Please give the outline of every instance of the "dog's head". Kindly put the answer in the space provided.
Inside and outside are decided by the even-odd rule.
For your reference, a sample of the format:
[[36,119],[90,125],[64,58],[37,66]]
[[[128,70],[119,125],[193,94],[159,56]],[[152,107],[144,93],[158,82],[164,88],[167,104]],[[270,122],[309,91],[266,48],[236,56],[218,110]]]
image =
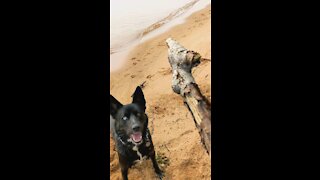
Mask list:
[[133,100],[131,104],[123,105],[110,94],[110,111],[111,115],[115,120],[114,125],[114,129],[118,135],[124,139],[130,139],[134,143],[140,143],[142,140],[143,134],[146,130],[147,125],[148,121],[147,115],[145,113],[146,103],[142,89],[138,86],[135,91],[133,95]]

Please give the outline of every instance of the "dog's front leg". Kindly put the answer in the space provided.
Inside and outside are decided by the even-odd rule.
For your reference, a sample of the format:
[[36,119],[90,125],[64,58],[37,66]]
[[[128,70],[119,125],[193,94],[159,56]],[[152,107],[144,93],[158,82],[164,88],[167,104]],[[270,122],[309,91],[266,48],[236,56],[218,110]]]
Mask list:
[[128,168],[122,168],[121,166],[121,172],[123,180],[128,180]]
[[163,173],[159,167],[155,157],[155,151],[153,151],[152,155],[151,153],[151,158],[153,165],[154,168],[156,173],[160,180],[162,180],[163,174]]
[[119,160],[121,171],[122,176],[123,180],[128,180],[128,172],[129,166],[125,158],[123,157],[119,154]]

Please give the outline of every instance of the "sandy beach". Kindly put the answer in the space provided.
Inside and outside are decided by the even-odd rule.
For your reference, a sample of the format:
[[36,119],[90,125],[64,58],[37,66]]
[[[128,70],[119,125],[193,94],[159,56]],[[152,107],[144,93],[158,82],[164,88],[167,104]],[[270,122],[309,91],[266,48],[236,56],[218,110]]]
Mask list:
[[[171,86],[171,68],[168,59],[168,49],[164,41],[170,37],[176,40],[186,48],[198,52],[206,60],[193,70],[193,75],[203,94],[211,101],[211,7],[207,6],[206,8],[196,12],[186,19],[185,23],[175,26],[166,32],[138,45],[129,54],[126,62],[121,69],[110,74],[110,93],[122,103],[126,104],[131,102],[131,96],[137,86],[144,83],[143,91],[145,95],[147,106],[146,112],[149,117],[149,126],[155,147],[155,150],[160,159],[169,159],[159,166],[165,171],[165,179],[211,179],[211,165],[208,154],[205,151],[200,141],[200,137],[195,125],[191,114],[183,103],[183,99],[172,91]],[[150,160],[149,160],[130,169],[128,178],[137,180],[141,179],[155,179],[155,174]],[[118,158],[114,146],[114,142],[110,138],[110,179],[115,180],[122,179],[118,162]]]

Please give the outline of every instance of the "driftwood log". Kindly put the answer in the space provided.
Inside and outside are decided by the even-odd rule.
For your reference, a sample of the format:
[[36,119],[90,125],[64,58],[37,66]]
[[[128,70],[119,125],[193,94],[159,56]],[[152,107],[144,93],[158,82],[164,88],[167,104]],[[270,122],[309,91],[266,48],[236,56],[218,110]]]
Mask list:
[[166,41],[168,48],[168,57],[172,70],[172,88],[174,92],[182,96],[187,106],[191,112],[195,121],[196,126],[199,131],[201,138],[203,144],[209,155],[211,160],[211,105],[209,101],[202,95],[199,88],[194,79],[192,75],[192,68],[200,64],[201,57],[199,53],[186,49],[173,39],[169,38]]

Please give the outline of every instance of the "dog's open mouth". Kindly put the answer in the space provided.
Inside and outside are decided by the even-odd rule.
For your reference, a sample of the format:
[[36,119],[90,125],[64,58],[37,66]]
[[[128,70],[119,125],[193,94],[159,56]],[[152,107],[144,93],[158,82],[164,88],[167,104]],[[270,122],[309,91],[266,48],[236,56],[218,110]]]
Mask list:
[[140,132],[134,132],[131,136],[131,140],[132,138],[133,142],[138,143],[142,141],[142,133]]

